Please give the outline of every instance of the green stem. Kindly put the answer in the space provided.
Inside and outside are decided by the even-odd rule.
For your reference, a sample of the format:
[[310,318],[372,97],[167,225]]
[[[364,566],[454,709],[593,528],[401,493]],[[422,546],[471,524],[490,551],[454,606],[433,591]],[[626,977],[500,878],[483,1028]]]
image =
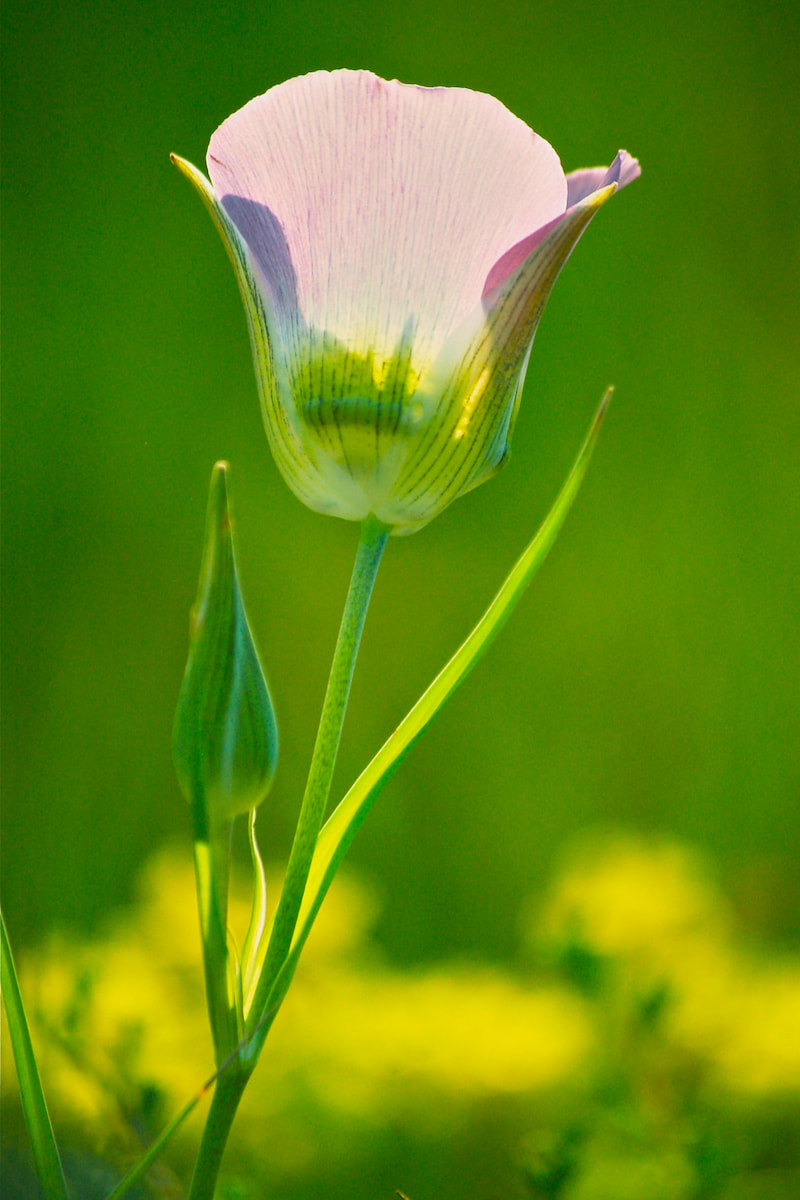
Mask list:
[[188,1200],[212,1200],[225,1145],[244,1090],[272,1020],[263,1019],[264,1004],[288,954],[318,836],[328,800],[355,663],[374,582],[390,530],[370,518],[362,526],[360,540],[331,669],[308,778],[283,887],[262,972],[250,1012],[248,1028],[253,1037],[247,1051],[217,1081],[202,1139]]
[[227,900],[228,886],[228,869],[232,825],[226,825],[205,830],[200,838],[196,835],[194,845],[195,868],[202,939],[207,1001],[217,1064],[218,1068],[227,1058],[239,1041],[235,1010],[231,1004],[228,993]]
[[228,1136],[240,1101],[250,1076],[250,1071],[243,1071],[236,1066],[222,1074],[217,1081],[203,1134],[189,1194],[189,1200],[213,1200],[218,1175]]
[[289,988],[306,940],[336,871],[380,790],[414,744],[493,641],[546,557],[571,508],[586,472],[614,388],[608,387],[596,412],[588,434],[569,475],[546,519],[515,565],[487,610],[465,641],[413,707],[346,795],[320,832],[304,894],[299,919],[299,929],[264,1002],[260,1042],[264,1040]]
[[[248,1028],[255,1031],[259,1025],[272,986],[288,954],[318,836],[329,795],[353,673],[367,611],[375,579],[389,532],[388,528],[371,518],[362,524],[361,535],[331,669],[307,783],[288,864],[284,885],[275,917],[264,965],[249,1016]],[[256,1059],[269,1024],[262,1026],[252,1048],[252,1060]]]

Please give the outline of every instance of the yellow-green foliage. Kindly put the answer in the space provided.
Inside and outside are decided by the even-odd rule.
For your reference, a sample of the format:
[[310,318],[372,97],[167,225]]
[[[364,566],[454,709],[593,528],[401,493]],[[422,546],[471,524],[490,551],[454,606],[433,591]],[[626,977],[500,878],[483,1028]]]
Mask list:
[[[537,964],[514,972],[463,962],[404,973],[385,964],[369,939],[376,899],[350,876],[335,884],[240,1112],[228,1160],[244,1179],[269,1181],[287,1196],[298,1182],[322,1178],[348,1155],[380,1154],[389,1130],[410,1148],[437,1143],[444,1155],[490,1109],[507,1125],[499,1144],[528,1195],[588,1200],[692,1200],[749,1179],[773,1139],[768,1129],[753,1152],[737,1133],[779,1105],[782,1122],[800,1103],[800,962],[757,958],[738,944],[728,907],[700,861],[683,846],[618,838],[592,843],[573,855],[526,926]],[[21,982],[35,1030],[43,1078],[59,1128],[109,1157],[123,1160],[196,1090],[213,1065],[200,973],[192,872],[188,854],[165,850],[150,863],[137,907],[110,920],[104,934],[88,944],[61,935],[21,961]],[[199,1131],[191,1120],[166,1155],[183,1170]],[[241,930],[247,922],[246,897],[237,888],[231,922]],[[751,1195],[790,1196],[780,1189]]]

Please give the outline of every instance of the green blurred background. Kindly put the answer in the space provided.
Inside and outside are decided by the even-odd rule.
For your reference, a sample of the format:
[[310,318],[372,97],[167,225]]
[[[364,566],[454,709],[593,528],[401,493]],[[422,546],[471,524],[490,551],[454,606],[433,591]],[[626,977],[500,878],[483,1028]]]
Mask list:
[[375,935],[389,962],[404,967],[457,957],[509,962],[519,941],[518,913],[578,832],[602,826],[669,835],[699,847],[713,861],[743,927],[764,945],[796,948],[800,939],[799,735],[800,451],[798,7],[788,2],[589,3],[354,2],[6,2],[3,15],[5,74],[4,691],[3,889],[8,925],[19,948],[58,926],[90,933],[132,896],[139,867],[167,839],[188,839],[188,817],[171,769],[170,734],[199,562],[207,482],[214,460],[229,459],[244,590],[280,712],[283,758],[260,838],[267,857],[280,859],[288,849],[356,540],[355,527],[305,511],[281,481],[263,437],[242,310],[227,258],[201,204],[167,159],[172,150],[202,165],[209,135],[228,113],[282,79],[319,68],[362,67],[409,82],[463,86],[491,92],[553,144],[567,169],[611,161],[620,145],[640,157],[644,175],[598,216],[560,278],[538,333],[509,466],[414,537],[391,541],[370,614],[337,776],[341,792],[469,629],[553,499],[605,385],[616,384],[616,398],[582,494],[550,560],[499,641],[387,788],[351,854],[352,865],[384,902]]

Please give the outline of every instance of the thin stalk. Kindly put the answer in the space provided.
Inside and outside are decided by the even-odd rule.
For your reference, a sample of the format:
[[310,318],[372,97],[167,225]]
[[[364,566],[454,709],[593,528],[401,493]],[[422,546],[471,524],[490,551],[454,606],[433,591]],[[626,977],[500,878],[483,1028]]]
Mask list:
[[329,887],[343,858],[381,789],[419,737],[483,655],[502,627],[546,557],[572,506],[586,472],[614,388],[608,387],[595,414],[591,427],[570,473],[547,517],[512,569],[489,607],[461,646],[410,711],[348,792],[320,832],[290,952],[284,960],[266,999],[260,1042],[263,1042],[289,988],[306,940]]
[[229,995],[227,925],[228,869],[230,850],[231,824],[205,830],[202,838],[196,836],[194,844],[195,869],[201,929],[207,1001],[217,1066],[225,1061],[238,1042],[236,1015]]
[[[130,1169],[105,1200],[122,1200],[160,1154],[170,1139],[225,1072],[229,1070],[238,1070],[244,1074],[245,1083],[250,1074],[249,1070],[242,1072],[241,1065],[233,1066],[234,1061],[244,1046],[244,1041],[235,1047],[229,1056],[200,1087],[171,1120],[134,1166]],[[269,1010],[262,1020],[265,1025],[271,1014]],[[235,1114],[236,1106],[231,1107],[231,1121]]]
[[[372,518],[362,524],[360,539],[330,673],[307,783],[281,894],[262,971],[249,1015],[248,1028],[255,1028],[259,1023],[274,981],[289,951],[310,867],[328,799],[356,660],[375,579],[389,533],[388,528]],[[262,1030],[252,1049],[253,1060],[257,1056],[266,1031]]]
[[328,801],[355,664],[374,582],[390,530],[371,518],[364,522],[333,659],[308,778],[283,887],[264,964],[247,1022],[252,1041],[236,1062],[219,1077],[214,1091],[189,1194],[189,1200],[212,1200],[225,1146],[239,1103],[271,1022],[272,1011],[265,1007],[290,948],[314,851]]
[[189,1194],[189,1200],[213,1200],[217,1178],[228,1137],[237,1109],[251,1072],[243,1070],[237,1066],[233,1066],[228,1070],[222,1073],[217,1081],[203,1134]]

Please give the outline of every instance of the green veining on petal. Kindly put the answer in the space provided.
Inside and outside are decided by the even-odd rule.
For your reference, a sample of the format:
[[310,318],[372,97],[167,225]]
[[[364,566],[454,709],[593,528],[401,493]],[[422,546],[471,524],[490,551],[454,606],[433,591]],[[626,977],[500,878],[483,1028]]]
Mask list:
[[392,501],[394,482],[425,427],[436,419],[437,397],[427,399],[419,392],[420,372],[413,359],[413,325],[411,321],[393,352],[386,354],[372,346],[353,346],[324,330],[305,328],[295,336],[291,353],[279,367],[278,386],[283,406],[290,411],[310,459],[321,476],[326,476],[340,492],[350,491],[355,516],[380,515]]
[[418,429],[425,411],[415,396],[418,378],[411,365],[410,343],[402,342],[392,357],[382,359],[372,347],[360,353],[327,333],[311,330],[307,336],[306,353],[297,359],[290,374],[290,385],[300,418],[306,430],[328,451],[341,451],[344,459],[372,465],[384,442],[406,438]]

